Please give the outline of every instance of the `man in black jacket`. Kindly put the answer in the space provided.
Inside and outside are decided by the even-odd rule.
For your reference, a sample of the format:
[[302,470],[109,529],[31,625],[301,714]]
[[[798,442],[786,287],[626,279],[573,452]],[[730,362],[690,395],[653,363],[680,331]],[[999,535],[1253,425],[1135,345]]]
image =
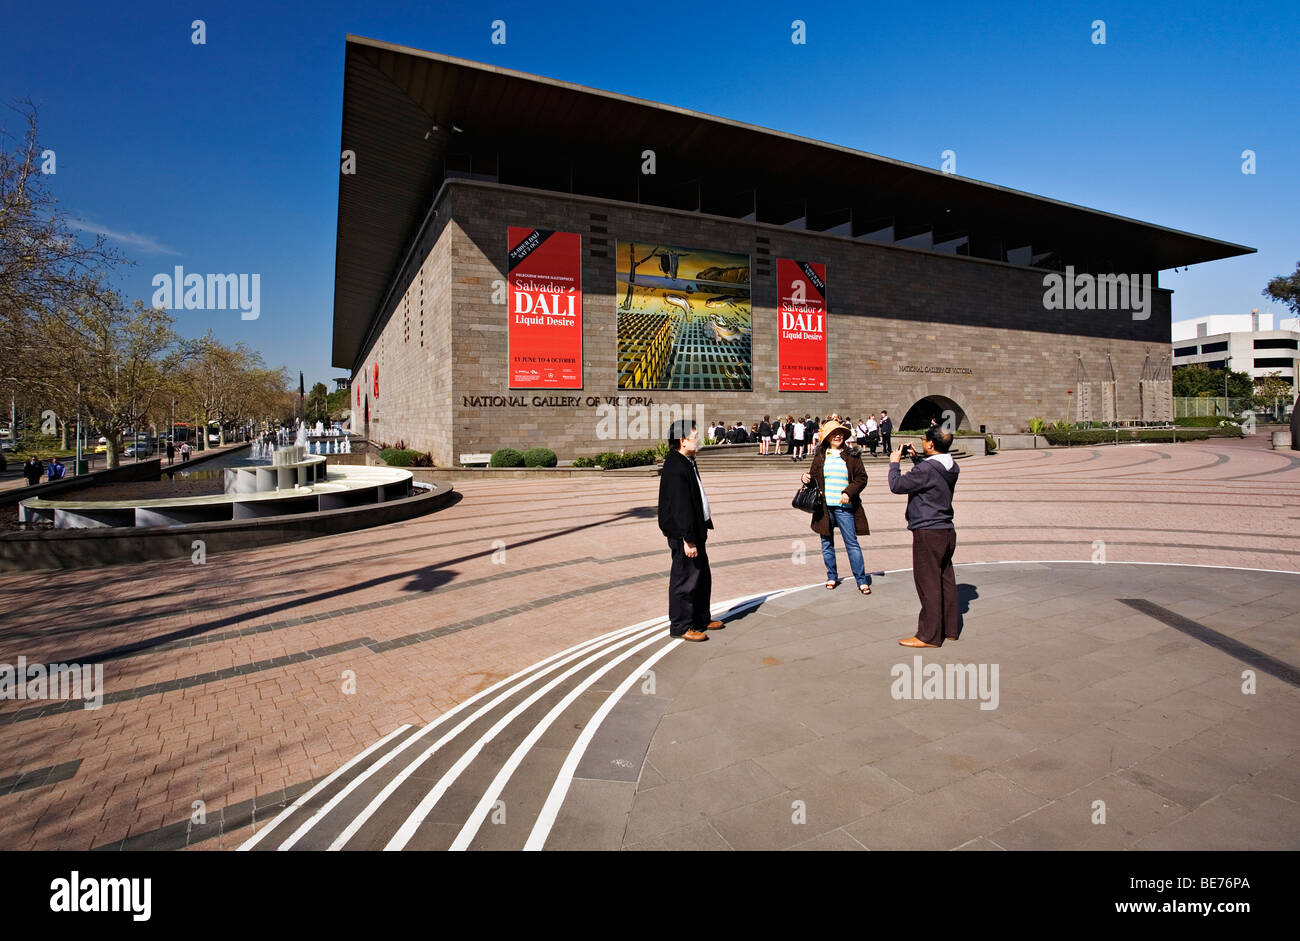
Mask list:
[[879,423],[879,432],[881,439],[881,445],[884,452],[889,454],[892,450],[891,441],[893,426],[892,420],[888,415],[887,411],[882,409],[881,414],[881,419]]
[[956,640],[959,636],[959,619],[957,589],[952,562],[955,546],[952,501],[959,470],[949,452],[953,439],[952,433],[936,425],[926,431],[922,446],[926,455],[905,474],[900,473],[901,447],[891,452],[888,478],[891,493],[908,494],[906,519],[913,536],[913,573],[921,607],[916,636],[899,640],[899,644],[910,647],[940,647],[945,639]]
[[710,620],[711,576],[705,545],[708,530],[713,528],[708,501],[694,461],[694,456],[698,450],[698,433],[693,422],[683,420],[674,423],[669,432],[669,451],[661,471],[658,510],[659,527],[667,539],[672,558],[669,588],[669,615],[671,636],[694,642],[709,640],[705,631],[724,628],[723,622]]

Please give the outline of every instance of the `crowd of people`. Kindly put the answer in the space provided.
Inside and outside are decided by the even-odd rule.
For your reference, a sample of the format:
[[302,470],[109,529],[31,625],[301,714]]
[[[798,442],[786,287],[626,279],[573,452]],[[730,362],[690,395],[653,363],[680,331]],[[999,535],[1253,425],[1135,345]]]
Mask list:
[[[707,438],[714,443],[744,444],[757,443],[760,455],[787,455],[794,461],[806,460],[820,444],[823,419],[806,414],[802,418],[789,414],[783,417],[778,415],[774,421],[770,414],[746,427],[744,422],[738,421],[731,427],[720,421],[707,428]],[[880,410],[879,417],[874,412],[854,425],[852,418],[831,414],[824,421],[834,420],[849,429],[849,437],[874,457],[881,448],[885,454],[890,453],[893,423],[886,410]]]
[[[913,576],[921,607],[915,635],[898,640],[899,645],[916,648],[940,647],[947,640],[958,640],[961,626],[953,561],[956,544],[952,499],[960,471],[950,452],[954,435],[933,421],[922,437],[920,453],[910,444],[889,451],[888,485],[891,493],[907,495],[906,523],[913,536]],[[800,479],[811,499],[796,499],[796,506],[811,510],[810,528],[819,535],[826,572],[825,590],[835,590],[840,584],[834,541],[838,529],[859,592],[864,596],[872,594],[859,537],[871,535],[861,498],[869,480],[859,449],[850,445],[855,439],[869,447],[890,435],[885,413],[873,427],[874,415],[856,425],[833,414],[819,425],[787,416],[790,430],[766,417],[756,425],[762,454],[770,453],[771,439],[784,437],[795,461],[812,455],[810,466]],[[706,546],[709,531],[714,529],[713,512],[695,460],[701,434],[692,421],[678,421],[669,432],[669,451],[661,472],[658,511],[659,526],[668,542],[671,560],[669,583],[669,635],[690,642],[708,641],[709,633],[727,626],[711,614],[711,577]],[[739,422],[731,431],[736,439],[746,431]],[[906,457],[911,465],[905,472],[900,465]]]

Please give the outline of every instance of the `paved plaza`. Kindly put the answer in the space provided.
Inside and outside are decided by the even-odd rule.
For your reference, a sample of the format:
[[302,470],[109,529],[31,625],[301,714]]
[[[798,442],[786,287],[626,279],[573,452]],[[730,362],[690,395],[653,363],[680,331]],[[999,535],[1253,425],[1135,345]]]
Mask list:
[[[415,521],[259,550],[159,563],[1,578],[0,662],[102,664],[104,706],[86,711],[80,702],[0,702],[0,849],[542,848],[555,849],[1297,849],[1300,840],[1300,459],[1255,438],[1184,444],[1012,452],[964,460],[955,502],[963,639],[923,652],[897,646],[917,618],[903,498],[889,493],[878,465],[863,496],[873,535],[863,538],[874,594],[824,590],[818,539],[789,503],[802,468],[778,459],[765,471],[704,474],[716,525],[710,541],[716,613],[729,622],[704,645],[669,641],[665,625],[668,554],[655,520],[657,477],[610,474],[591,479],[457,481],[458,503]],[[938,664],[985,675],[960,699],[899,696],[899,678]]]

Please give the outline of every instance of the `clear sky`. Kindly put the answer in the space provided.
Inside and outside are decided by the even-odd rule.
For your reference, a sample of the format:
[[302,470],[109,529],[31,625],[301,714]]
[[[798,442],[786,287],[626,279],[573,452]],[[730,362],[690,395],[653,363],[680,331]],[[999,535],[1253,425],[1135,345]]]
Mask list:
[[[1299,4],[1292,0],[1259,3],[1127,2],[832,4],[794,0],[778,3],[353,2],[130,2],[8,4],[0,19],[0,98],[31,98],[39,106],[41,142],[57,154],[52,188],[64,208],[88,229],[108,231],[135,264],[119,280],[128,297],[151,300],[153,276],[181,264],[187,272],[261,274],[261,315],[244,321],[237,311],[176,311],[178,330],[189,336],[212,330],[226,342],[245,341],[310,382],[344,374],[330,364],[344,37],[352,33],[668,103],[937,168],[944,150],[955,150],[957,174],[1257,248],[1258,254],[1164,273],[1176,320],[1212,313],[1284,310],[1258,293],[1270,277],[1293,271],[1300,256]],[[790,42],[795,19],[806,22],[806,45]],[[495,19],[506,21],[506,44],[490,42]],[[191,42],[194,19],[205,21],[206,44]],[[1242,174],[1244,149],[1256,152],[1256,173]],[[0,127],[21,131],[16,114],[3,109]],[[1095,19],[1105,21],[1105,45],[1093,43]]]

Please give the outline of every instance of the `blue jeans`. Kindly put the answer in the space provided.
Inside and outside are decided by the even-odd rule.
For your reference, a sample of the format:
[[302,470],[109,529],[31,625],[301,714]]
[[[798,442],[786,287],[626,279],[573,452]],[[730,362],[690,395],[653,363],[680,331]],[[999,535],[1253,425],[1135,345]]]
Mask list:
[[831,524],[830,536],[821,536],[822,555],[826,566],[828,581],[838,581],[836,558],[833,538],[836,527],[840,531],[847,551],[852,572],[859,587],[868,584],[864,563],[855,528],[853,507],[842,506],[827,506],[826,510]]

